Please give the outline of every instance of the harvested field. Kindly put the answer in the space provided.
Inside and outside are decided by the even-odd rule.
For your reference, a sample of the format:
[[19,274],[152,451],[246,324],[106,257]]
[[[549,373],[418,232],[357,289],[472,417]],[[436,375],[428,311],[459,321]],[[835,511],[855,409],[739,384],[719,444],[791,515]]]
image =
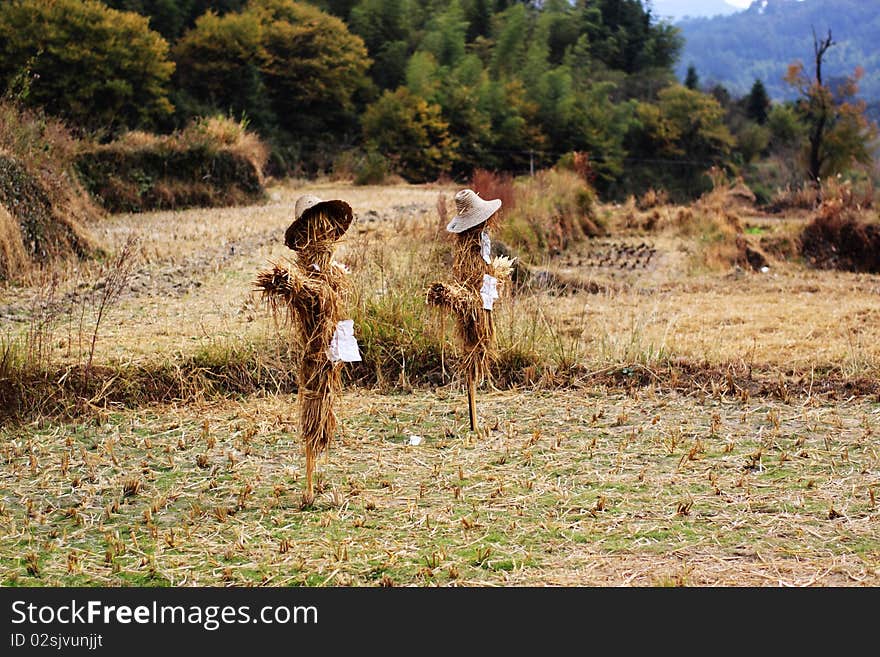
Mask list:
[[[453,365],[458,357],[453,333],[424,307],[424,291],[451,262],[437,209],[442,194],[450,204],[455,186],[362,187],[293,181],[270,189],[270,201],[249,207],[113,215],[88,227],[113,253],[137,237],[133,274],[97,321],[107,266],[87,265],[59,272],[53,283],[0,289],[0,404],[0,581],[7,585],[604,585],[839,586],[880,584],[876,500],[880,471],[876,439],[880,414],[880,275],[816,270],[774,253],[764,273],[720,259],[705,234],[681,229],[676,208],[661,208],[657,226],[627,225],[627,208],[600,207],[609,235],[575,242],[556,256],[531,260],[526,284],[503,292],[496,315],[500,356],[493,369],[495,384],[477,393],[484,437],[468,432],[467,404]],[[349,369],[339,410],[340,434],[320,466],[316,507],[299,508],[303,471],[289,327],[269,313],[253,290],[257,272],[289,256],[281,239],[302,193],[348,200],[357,215],[336,256],[352,268],[355,325],[365,362]],[[740,225],[753,240],[787,240],[809,220],[744,215]]]
[[[539,268],[569,280],[593,283],[596,287],[560,298],[557,290],[537,290],[538,297],[519,296],[499,305],[501,340],[512,317],[533,317],[537,324],[546,323],[534,308],[548,308],[545,321],[569,337],[583,361],[594,365],[682,357],[693,363],[748,365],[753,371],[786,374],[834,373],[841,376],[872,376],[880,372],[880,303],[880,276],[811,270],[793,262],[773,262],[766,275],[738,269],[715,271],[692,270],[693,245],[678,236],[662,234],[624,238],[611,246],[603,239],[581,243],[558,257],[539,263]],[[103,329],[96,357],[103,363],[144,361],[224,344],[245,345],[276,330],[252,293],[254,273],[271,262],[282,262],[290,253],[280,241],[292,217],[295,198],[305,192],[348,199],[356,213],[356,223],[341,242],[339,259],[345,261],[366,255],[374,259],[363,267],[372,267],[381,259],[389,276],[410,266],[407,255],[393,246],[403,236],[408,251],[437,223],[435,204],[441,193],[450,201],[454,188],[402,186],[387,188],[353,187],[325,184],[275,188],[270,203],[248,207],[115,215],[91,228],[101,241],[121,246],[130,236],[139,238],[140,262],[121,300]],[[0,301],[0,318],[7,329],[26,325],[39,302],[40,287],[6,288]],[[600,263],[603,256],[624,244],[646,244],[646,267]],[[91,272],[83,272],[83,279],[72,278],[58,298],[81,300]],[[65,363],[66,346],[58,350],[60,362]]]
[[25,426],[3,431],[2,488],[7,491],[0,516],[0,577],[5,585],[574,585],[880,585],[880,541],[876,532],[880,463],[876,445],[880,405],[859,399],[833,404],[715,399],[645,391],[631,396],[599,389],[579,391],[516,391],[483,395],[479,406],[489,428],[481,438],[467,432],[467,411],[457,388],[403,395],[348,391],[340,405],[342,434],[319,469],[318,498],[312,511],[299,509],[303,466],[295,431],[298,422],[292,395],[101,414],[87,422]]

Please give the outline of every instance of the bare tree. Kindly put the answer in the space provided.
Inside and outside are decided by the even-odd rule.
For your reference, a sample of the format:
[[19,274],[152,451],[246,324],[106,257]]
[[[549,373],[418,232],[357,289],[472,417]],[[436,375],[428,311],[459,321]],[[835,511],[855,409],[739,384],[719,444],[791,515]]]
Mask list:
[[789,66],[786,81],[799,90],[801,97],[797,106],[806,126],[807,140],[805,151],[806,172],[811,183],[821,190],[820,181],[822,177],[844,172],[857,162],[869,164],[873,157],[869,147],[877,132],[876,126],[866,118],[866,104],[857,98],[859,80],[864,72],[859,66],[852,75],[843,77],[835,86],[834,91],[825,81],[822,74],[823,60],[828,50],[836,44],[829,29],[826,37],[819,38],[813,29],[814,51],[814,71],[810,74],[806,74],[803,63],[797,62]]
[[[829,119],[831,100],[830,95],[821,94],[822,98],[816,103],[817,111],[809,135],[810,148],[809,153],[809,176],[818,185],[820,174],[822,163],[822,144],[824,140]],[[830,27],[825,39],[818,39],[814,28],[813,30],[815,73],[815,85],[822,90],[824,86],[822,78],[822,60],[828,49],[835,45]]]

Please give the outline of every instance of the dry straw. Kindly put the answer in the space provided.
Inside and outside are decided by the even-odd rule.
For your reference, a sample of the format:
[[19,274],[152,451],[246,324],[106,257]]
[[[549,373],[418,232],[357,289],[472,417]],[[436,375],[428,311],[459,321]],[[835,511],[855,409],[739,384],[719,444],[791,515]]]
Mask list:
[[[483,201],[477,197],[476,202],[484,207],[490,215],[478,223],[473,220],[462,221],[461,217],[480,217],[468,202],[466,195],[462,204],[462,195],[470,190],[464,190],[456,195],[458,214],[446,229],[454,233],[453,272],[457,281],[453,283],[434,282],[425,294],[428,306],[449,311],[455,316],[457,332],[462,348],[461,370],[465,374],[468,390],[470,427],[474,431],[478,430],[475,399],[476,386],[489,376],[491,363],[495,355],[495,329],[492,311],[484,309],[480,291],[486,274],[493,276],[500,282],[509,276],[511,262],[505,258],[497,258],[489,263],[484,260],[482,250],[482,234],[496,227],[499,222],[497,210],[501,203]],[[457,223],[466,227],[459,232],[454,231]]]
[[333,406],[341,388],[340,364],[331,361],[328,352],[340,315],[341,297],[348,287],[345,273],[331,260],[336,243],[351,223],[353,213],[349,205],[341,201],[322,202],[314,197],[302,197],[297,203],[296,218],[286,232],[285,243],[296,252],[296,259],[289,269],[275,265],[271,271],[260,272],[255,285],[274,311],[285,310],[296,329],[294,333],[300,352],[297,374],[300,425],[306,460],[306,491],[303,504],[308,505],[314,501],[313,476],[316,458],[327,448],[333,437],[337,423]]

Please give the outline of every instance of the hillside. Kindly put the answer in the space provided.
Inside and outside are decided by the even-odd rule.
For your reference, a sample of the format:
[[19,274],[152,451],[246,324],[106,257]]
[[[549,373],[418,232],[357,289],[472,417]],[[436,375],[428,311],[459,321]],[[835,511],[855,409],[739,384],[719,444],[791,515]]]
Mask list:
[[735,95],[746,94],[756,78],[762,79],[773,99],[791,98],[793,94],[783,80],[788,64],[798,60],[809,62],[812,55],[812,29],[823,35],[830,28],[837,43],[827,54],[825,64],[828,78],[851,73],[858,65],[864,69],[864,76],[860,84],[861,96],[870,100],[880,98],[880,51],[875,44],[880,31],[880,13],[878,3],[853,0],[761,0],[745,11],[726,16],[689,19],[678,24],[685,39],[685,45],[676,72],[682,80],[688,66],[694,63],[703,84],[722,83]]

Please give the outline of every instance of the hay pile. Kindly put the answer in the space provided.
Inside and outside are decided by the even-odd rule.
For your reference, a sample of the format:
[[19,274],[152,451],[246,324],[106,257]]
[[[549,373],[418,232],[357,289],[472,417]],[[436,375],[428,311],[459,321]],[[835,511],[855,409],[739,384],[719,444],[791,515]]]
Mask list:
[[76,145],[61,124],[31,112],[21,110],[4,102],[0,107],[0,280],[24,281],[36,267],[44,267],[58,261],[93,256],[101,250],[86,228],[87,223],[100,217],[100,211],[90,200],[72,173],[72,153]]
[[805,227],[801,235],[801,253],[809,265],[821,269],[835,269],[844,271],[868,273],[880,273],[880,224],[864,222],[854,212],[846,211],[837,201],[827,201],[820,207],[818,216]]
[[161,136],[140,132],[130,133],[111,143],[93,146],[79,155],[76,163],[79,174],[90,192],[110,212],[123,212],[229,206],[262,200],[266,194],[262,172],[268,157],[268,150],[253,133],[246,132],[241,125],[228,119],[214,117],[200,120],[179,133]]
[[[515,195],[515,204],[505,205],[505,221],[498,238],[519,253],[527,253],[535,263],[547,255],[557,255],[572,245],[589,237],[607,235],[607,229],[596,209],[597,196],[591,186],[574,172],[561,169],[551,169],[538,172],[534,177],[518,180],[509,194]],[[493,195],[502,196],[500,191],[494,191]]]

